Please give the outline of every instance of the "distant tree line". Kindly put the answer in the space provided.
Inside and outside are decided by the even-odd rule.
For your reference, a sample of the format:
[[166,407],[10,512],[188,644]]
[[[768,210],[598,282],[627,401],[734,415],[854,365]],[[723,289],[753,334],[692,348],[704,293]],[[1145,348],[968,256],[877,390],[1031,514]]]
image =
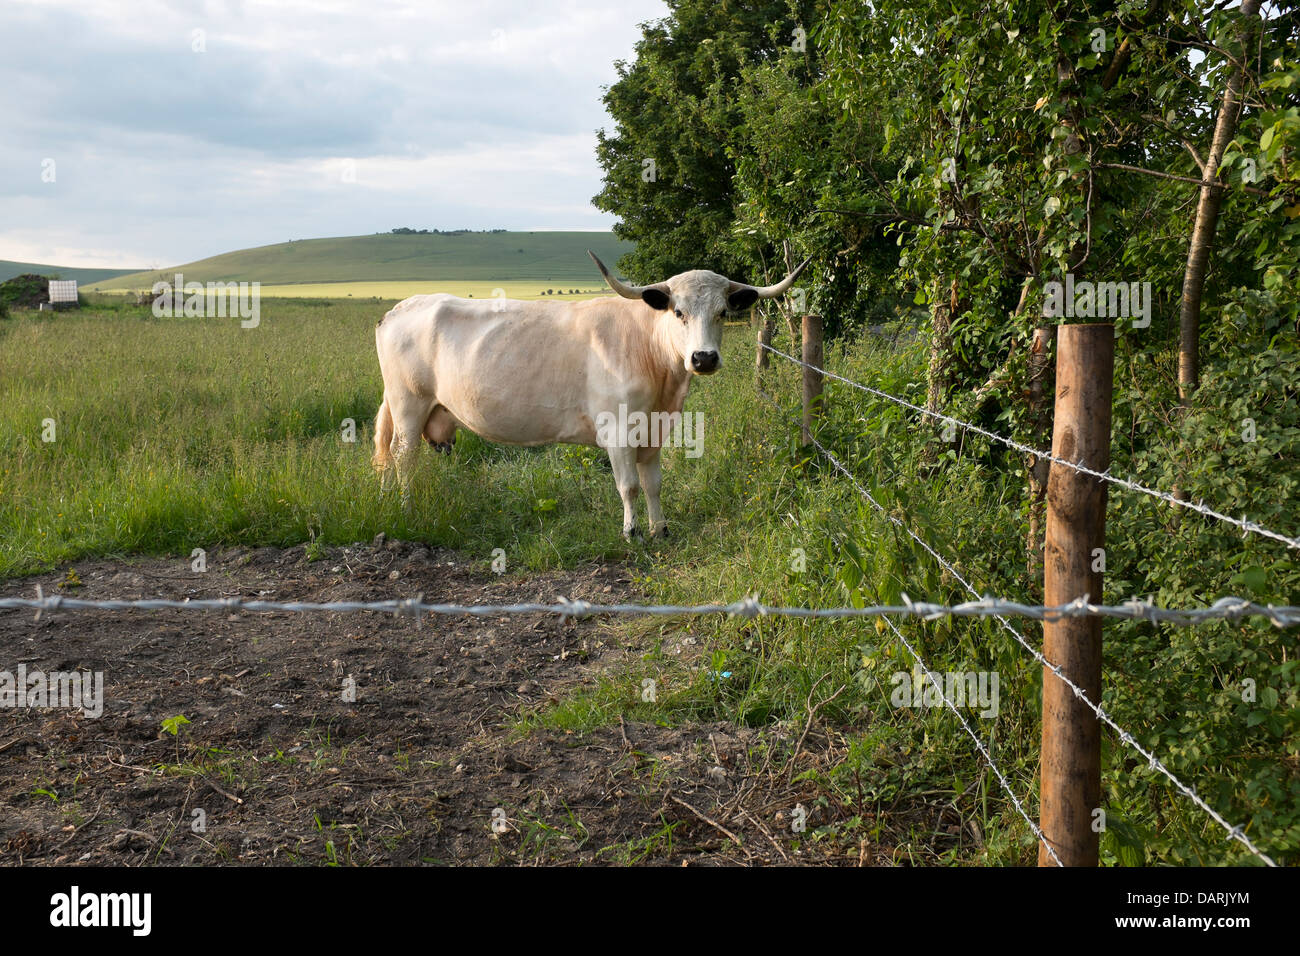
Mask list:
[[407,227],[400,227],[390,230],[393,235],[437,235],[456,236],[470,234],[503,234],[508,230],[499,228],[484,230],[458,229],[454,230],[424,229],[417,230]]

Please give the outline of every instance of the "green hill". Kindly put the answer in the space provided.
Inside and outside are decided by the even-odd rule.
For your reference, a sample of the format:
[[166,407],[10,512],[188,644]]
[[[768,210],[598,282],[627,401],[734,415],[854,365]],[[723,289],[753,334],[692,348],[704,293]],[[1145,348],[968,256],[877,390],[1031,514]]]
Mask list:
[[590,249],[611,266],[634,245],[616,238],[609,232],[518,232],[379,235],[303,240],[241,250],[166,269],[122,275],[94,284],[95,291],[145,289],[161,278],[169,280],[179,271],[186,281],[257,281],[267,285],[426,280],[461,280],[586,282],[601,281],[585,250]]
[[74,280],[83,285],[130,274],[135,270],[123,269],[76,268],[52,265],[0,260],[0,281],[4,281],[20,275],[32,274],[61,279]]

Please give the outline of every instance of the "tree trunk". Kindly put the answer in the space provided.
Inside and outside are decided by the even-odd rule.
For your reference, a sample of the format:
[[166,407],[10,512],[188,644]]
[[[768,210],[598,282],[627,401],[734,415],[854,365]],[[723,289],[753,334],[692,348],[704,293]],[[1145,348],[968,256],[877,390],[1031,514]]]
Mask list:
[[941,279],[936,281],[932,309],[932,334],[927,375],[927,409],[938,413],[944,405],[948,389],[951,345],[950,330],[952,315],[957,304],[958,286],[956,279],[952,281],[946,295],[942,291],[943,283]]
[[[953,279],[945,295],[943,278],[935,280],[932,299],[932,330],[927,377],[927,390],[926,409],[935,413],[941,412],[945,404],[950,383],[951,349],[950,331],[952,315],[958,304],[958,281]],[[937,445],[932,441],[926,444],[922,451],[922,464],[933,464],[937,457]]]
[[[1180,420],[1187,412],[1200,379],[1199,342],[1201,301],[1223,195],[1223,187],[1218,180],[1222,158],[1235,134],[1239,117],[1249,43],[1261,0],[1243,0],[1240,11],[1242,19],[1239,33],[1241,62],[1228,81],[1209,150],[1205,158],[1198,204],[1189,247],[1180,304],[1178,379],[1178,416]],[[1187,490],[1176,482],[1171,494],[1178,500],[1188,500]],[[1181,511],[1175,508],[1172,520],[1176,525],[1181,517]]]
[[1205,166],[1195,221],[1190,242],[1181,298],[1178,385],[1180,406],[1185,409],[1199,383],[1199,335],[1201,299],[1219,215],[1223,192],[1218,176],[1223,155],[1235,135],[1241,107],[1241,94],[1244,83],[1245,63],[1261,0],[1242,0],[1239,32],[1241,65],[1231,74],[1224,93],[1210,148],[1205,158]]

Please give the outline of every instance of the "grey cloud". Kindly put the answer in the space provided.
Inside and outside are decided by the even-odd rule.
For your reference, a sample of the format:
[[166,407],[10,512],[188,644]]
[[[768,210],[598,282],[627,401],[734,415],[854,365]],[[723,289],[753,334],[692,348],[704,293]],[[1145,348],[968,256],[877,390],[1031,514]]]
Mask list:
[[[640,22],[666,13],[662,0],[588,0],[542,5],[494,0],[479,4],[298,0],[261,17],[264,6],[214,0],[200,4],[146,0],[121,5],[122,19],[102,16],[117,5],[100,0],[38,4],[7,0],[0,4],[0,35],[6,39],[0,77],[6,109],[6,136],[0,142],[0,193],[6,209],[0,224],[0,258],[29,258],[40,248],[80,249],[136,266],[142,256],[168,263],[282,239],[379,231],[396,225],[528,228],[600,228],[610,221],[588,203],[600,186],[592,130],[605,123],[599,88],[614,79],[613,61],[630,56]],[[354,158],[362,175],[350,190],[330,180],[331,161]],[[43,157],[58,161],[57,183],[40,182]],[[191,29],[206,29],[206,53],[191,52]],[[493,158],[490,176],[480,168],[483,154]]]

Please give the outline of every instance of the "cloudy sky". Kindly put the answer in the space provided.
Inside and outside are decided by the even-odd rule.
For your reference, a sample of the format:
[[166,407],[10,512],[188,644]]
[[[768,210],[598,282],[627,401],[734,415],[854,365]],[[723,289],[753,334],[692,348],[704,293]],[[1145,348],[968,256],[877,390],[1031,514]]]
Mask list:
[[0,82],[5,132],[0,141],[0,259],[82,266],[160,268],[239,248],[303,238],[374,233],[404,225],[416,228],[603,229],[614,221],[589,203],[601,184],[594,152],[596,129],[610,123],[600,102],[602,87],[616,79],[614,60],[631,58],[641,23],[667,14],[661,0],[0,0]]

